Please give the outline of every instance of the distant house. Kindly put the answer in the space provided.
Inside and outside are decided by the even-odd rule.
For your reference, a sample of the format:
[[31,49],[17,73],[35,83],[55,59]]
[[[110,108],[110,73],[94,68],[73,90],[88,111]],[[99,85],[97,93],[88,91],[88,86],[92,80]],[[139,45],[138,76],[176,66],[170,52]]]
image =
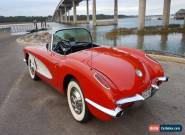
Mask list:
[[175,19],[185,19],[185,9],[180,9],[175,15]]

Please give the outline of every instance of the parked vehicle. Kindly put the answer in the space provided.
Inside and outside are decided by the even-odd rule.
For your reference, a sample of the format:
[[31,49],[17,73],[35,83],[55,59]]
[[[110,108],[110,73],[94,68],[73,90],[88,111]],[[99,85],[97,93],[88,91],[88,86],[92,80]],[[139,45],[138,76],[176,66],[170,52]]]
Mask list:
[[128,107],[139,101],[144,101],[153,96],[159,89],[159,85],[163,82],[168,81],[168,77],[164,76],[164,71],[159,63],[151,58],[142,51],[141,50],[126,48],[119,48],[100,46],[94,43],[93,43],[91,35],[89,31],[83,28],[72,28],[68,29],[63,29],[56,32],[52,37],[52,42],[44,46],[24,47],[25,60],[28,66],[30,75],[33,80],[43,79],[60,92],[66,94],[70,110],[74,119],[80,122],[84,122],[88,120],[90,115],[91,114],[100,119],[105,121],[110,120],[113,118],[124,116],[124,110]]

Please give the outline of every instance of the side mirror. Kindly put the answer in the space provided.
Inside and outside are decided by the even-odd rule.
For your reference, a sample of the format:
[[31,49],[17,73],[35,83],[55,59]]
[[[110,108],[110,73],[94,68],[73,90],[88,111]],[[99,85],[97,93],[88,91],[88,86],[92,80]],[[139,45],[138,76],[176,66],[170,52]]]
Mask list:
[[46,45],[47,51],[49,48],[49,43],[47,43]]

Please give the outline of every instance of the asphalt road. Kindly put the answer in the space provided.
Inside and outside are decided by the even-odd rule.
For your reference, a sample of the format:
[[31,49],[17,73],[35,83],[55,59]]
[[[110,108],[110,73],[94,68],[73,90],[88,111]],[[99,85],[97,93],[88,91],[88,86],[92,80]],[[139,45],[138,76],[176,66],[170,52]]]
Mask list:
[[[83,124],[77,123],[72,117],[68,107],[66,97],[58,93],[46,83],[42,81],[35,82],[30,79],[26,66],[22,60],[22,46],[17,44],[16,41],[17,36],[4,35],[0,34],[0,135],[95,135],[93,134],[101,135],[143,135],[148,134],[148,126],[151,124],[182,124],[183,128],[185,125],[185,65],[180,65],[180,64],[161,62],[168,76],[170,76],[170,81],[167,83],[162,85],[160,91],[151,99],[139,106],[136,106],[126,111],[125,116],[126,117],[108,122],[103,122],[94,118],[87,123]],[[180,134],[185,134],[184,129]]]

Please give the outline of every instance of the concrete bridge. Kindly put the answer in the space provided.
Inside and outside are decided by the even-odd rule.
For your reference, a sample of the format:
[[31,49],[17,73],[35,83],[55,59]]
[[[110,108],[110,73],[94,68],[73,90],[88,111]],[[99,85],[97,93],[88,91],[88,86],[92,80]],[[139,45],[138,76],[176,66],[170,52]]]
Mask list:
[[[85,1],[86,1],[86,8],[87,19],[85,22],[85,23],[89,23],[90,22],[89,13],[89,0],[61,0],[58,5],[55,11],[53,16],[53,20],[56,22],[63,23],[70,23],[72,22],[74,24],[80,23],[84,23],[77,20],[77,13],[76,8],[79,4],[80,2]],[[96,1],[98,0],[92,0],[93,2],[92,7],[93,11],[92,16],[92,21],[94,26],[104,24],[109,25],[118,24],[118,0],[113,0],[114,2],[114,19],[113,17],[112,21],[105,21],[103,22],[97,21],[96,16]],[[138,26],[138,30],[143,30],[145,25],[146,6],[146,0],[139,0],[139,13],[138,17],[139,21]],[[164,1],[163,12],[163,27],[166,28],[167,28],[169,24],[170,12],[171,0],[162,0]],[[71,10],[73,10],[73,19],[71,22],[70,17],[71,19],[69,12]]]

